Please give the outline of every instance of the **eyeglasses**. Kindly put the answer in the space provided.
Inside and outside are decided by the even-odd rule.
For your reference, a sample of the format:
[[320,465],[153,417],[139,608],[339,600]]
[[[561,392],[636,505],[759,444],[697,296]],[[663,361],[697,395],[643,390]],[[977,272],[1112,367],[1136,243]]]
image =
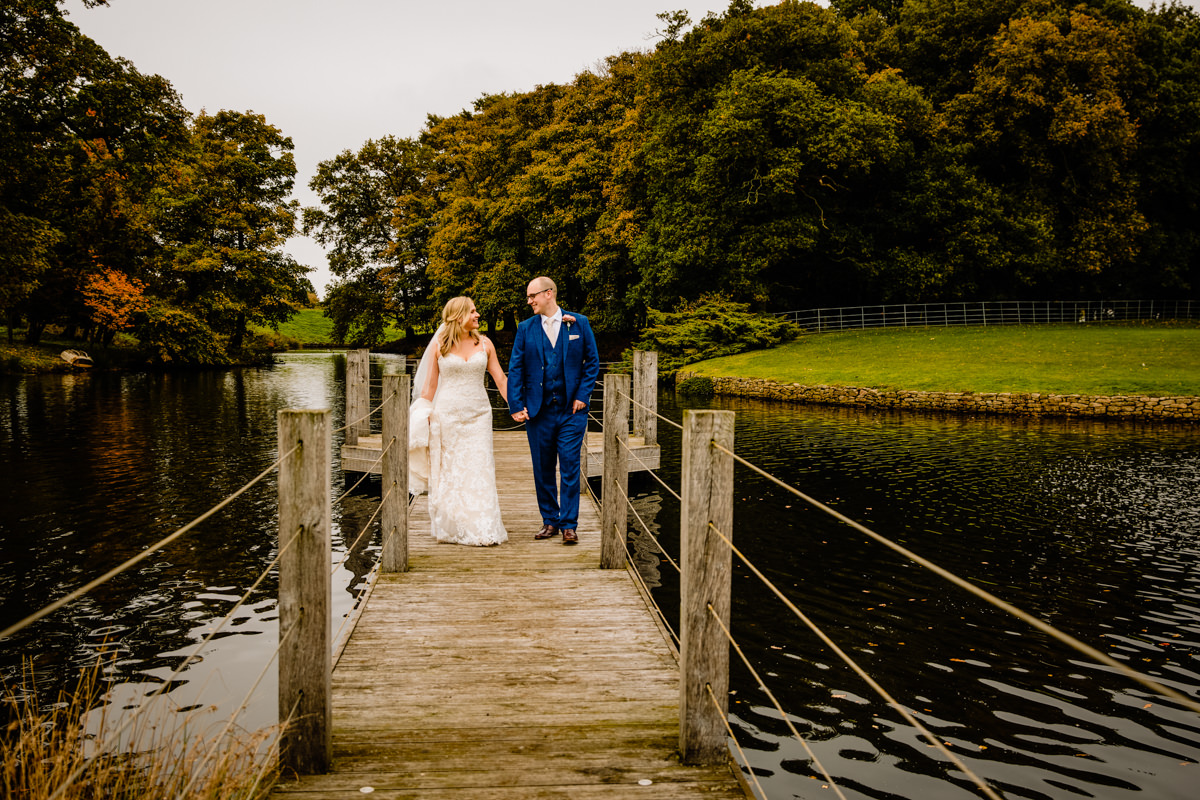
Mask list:
[[535,298],[539,294],[550,291],[550,289],[543,289],[545,290],[540,290],[531,294],[527,294],[526,297],[527,300],[531,300]]

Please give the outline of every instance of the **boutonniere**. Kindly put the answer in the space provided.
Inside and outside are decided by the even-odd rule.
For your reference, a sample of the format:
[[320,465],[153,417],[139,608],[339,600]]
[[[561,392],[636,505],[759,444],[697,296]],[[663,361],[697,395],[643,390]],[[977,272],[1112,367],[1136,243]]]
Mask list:
[[565,313],[562,317],[564,324],[569,328],[576,322],[576,318],[573,316]]

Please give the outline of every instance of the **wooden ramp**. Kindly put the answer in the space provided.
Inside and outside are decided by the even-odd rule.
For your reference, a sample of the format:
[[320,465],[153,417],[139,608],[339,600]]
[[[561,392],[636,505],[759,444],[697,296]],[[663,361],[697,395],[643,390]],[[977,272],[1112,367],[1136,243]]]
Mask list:
[[745,798],[741,783],[729,767],[684,767],[678,759],[679,671],[663,634],[626,570],[599,570],[599,517],[586,493],[582,502],[578,546],[531,539],[540,524],[524,432],[496,433],[495,445],[501,507],[510,542],[490,549],[433,543],[424,496],[414,505],[410,525],[410,572],[381,575],[333,674],[333,768],[329,774],[281,782],[275,794],[297,800],[356,797],[512,800],[531,798]]

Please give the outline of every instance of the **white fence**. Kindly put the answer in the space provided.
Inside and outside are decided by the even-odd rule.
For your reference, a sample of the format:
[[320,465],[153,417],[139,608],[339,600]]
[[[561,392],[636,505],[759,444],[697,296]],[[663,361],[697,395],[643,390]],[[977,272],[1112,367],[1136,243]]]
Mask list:
[[1159,319],[1200,319],[1200,302],[1191,300],[1166,301],[1158,300],[1104,300],[1100,301],[1011,301],[902,304],[813,309],[782,312],[776,314],[812,332],[817,332],[886,327],[973,326]]

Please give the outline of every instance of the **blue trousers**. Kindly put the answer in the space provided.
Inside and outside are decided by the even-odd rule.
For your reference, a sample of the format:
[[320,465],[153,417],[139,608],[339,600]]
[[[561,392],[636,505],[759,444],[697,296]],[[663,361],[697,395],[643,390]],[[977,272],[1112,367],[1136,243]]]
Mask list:
[[[538,504],[543,523],[566,529],[576,529],[578,520],[580,497],[580,454],[587,428],[587,409],[571,414],[569,402],[566,406],[543,406],[537,416],[526,421],[526,430],[531,452]],[[556,465],[561,479],[560,486],[556,487],[555,475]]]

